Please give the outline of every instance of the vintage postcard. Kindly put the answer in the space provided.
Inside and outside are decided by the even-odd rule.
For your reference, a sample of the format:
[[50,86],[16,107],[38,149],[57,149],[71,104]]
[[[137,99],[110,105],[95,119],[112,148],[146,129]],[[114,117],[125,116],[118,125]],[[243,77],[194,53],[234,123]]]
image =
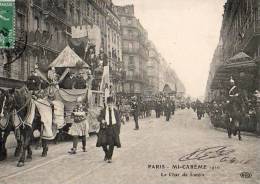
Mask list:
[[74,0],[0,0],[0,184],[196,184],[260,184],[260,0]]

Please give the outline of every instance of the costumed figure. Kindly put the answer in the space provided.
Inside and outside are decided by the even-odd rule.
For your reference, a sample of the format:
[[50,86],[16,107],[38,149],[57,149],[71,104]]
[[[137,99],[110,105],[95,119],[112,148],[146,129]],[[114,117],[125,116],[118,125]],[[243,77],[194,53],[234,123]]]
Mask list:
[[79,97],[77,100],[77,104],[71,115],[74,120],[72,125],[70,128],[68,133],[72,136],[73,136],[73,148],[68,152],[71,154],[76,154],[77,149],[78,139],[81,138],[82,140],[82,148],[83,152],[86,152],[86,136],[88,136],[89,127],[89,123],[87,120],[87,114],[86,110],[87,110],[82,104],[82,99]]
[[48,90],[49,90],[48,92],[50,96],[54,96],[55,94],[55,90],[58,89],[59,89],[59,84],[58,86],[59,80],[58,82],[59,78],[58,80],[59,77],[57,73],[56,72],[55,67],[52,67],[48,72],[48,78],[50,85]]

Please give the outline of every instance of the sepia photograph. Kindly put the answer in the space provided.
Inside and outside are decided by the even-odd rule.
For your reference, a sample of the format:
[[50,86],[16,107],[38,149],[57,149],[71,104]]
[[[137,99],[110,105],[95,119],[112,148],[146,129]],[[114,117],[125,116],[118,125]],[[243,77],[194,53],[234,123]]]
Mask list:
[[260,184],[260,0],[0,0],[0,184]]

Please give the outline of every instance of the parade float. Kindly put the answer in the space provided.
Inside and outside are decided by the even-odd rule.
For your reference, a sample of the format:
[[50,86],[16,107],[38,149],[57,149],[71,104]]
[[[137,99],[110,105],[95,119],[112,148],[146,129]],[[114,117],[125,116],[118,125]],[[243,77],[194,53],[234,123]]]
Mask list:
[[28,83],[32,79],[35,83],[38,79],[40,84],[35,95],[41,99],[48,98],[48,99],[54,107],[53,116],[53,121],[58,121],[59,123],[58,129],[62,129],[67,131],[73,120],[71,116],[73,109],[78,103],[84,104],[87,110],[88,117],[89,123],[89,133],[93,133],[97,132],[99,128],[99,124],[97,118],[103,105],[103,98],[104,92],[97,90],[92,90],[92,86],[94,77],[93,76],[89,65],[82,59],[68,46],[58,55],[58,56],[53,62],[49,64],[48,71],[43,72],[36,66],[32,76],[28,79]]

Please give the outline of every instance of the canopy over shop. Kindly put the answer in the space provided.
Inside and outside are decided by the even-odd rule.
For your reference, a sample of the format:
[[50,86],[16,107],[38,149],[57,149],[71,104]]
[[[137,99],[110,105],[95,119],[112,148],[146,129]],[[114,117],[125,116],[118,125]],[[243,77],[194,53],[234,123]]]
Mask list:
[[256,89],[257,85],[257,65],[255,60],[254,60],[249,56],[243,52],[240,52],[228,60],[229,61],[217,67],[219,68],[217,68],[211,84],[211,90],[214,94],[212,95],[216,98],[221,97],[219,96],[227,95],[226,93],[228,92],[230,85],[230,80],[232,76],[232,78],[238,86],[248,94],[252,94]]

